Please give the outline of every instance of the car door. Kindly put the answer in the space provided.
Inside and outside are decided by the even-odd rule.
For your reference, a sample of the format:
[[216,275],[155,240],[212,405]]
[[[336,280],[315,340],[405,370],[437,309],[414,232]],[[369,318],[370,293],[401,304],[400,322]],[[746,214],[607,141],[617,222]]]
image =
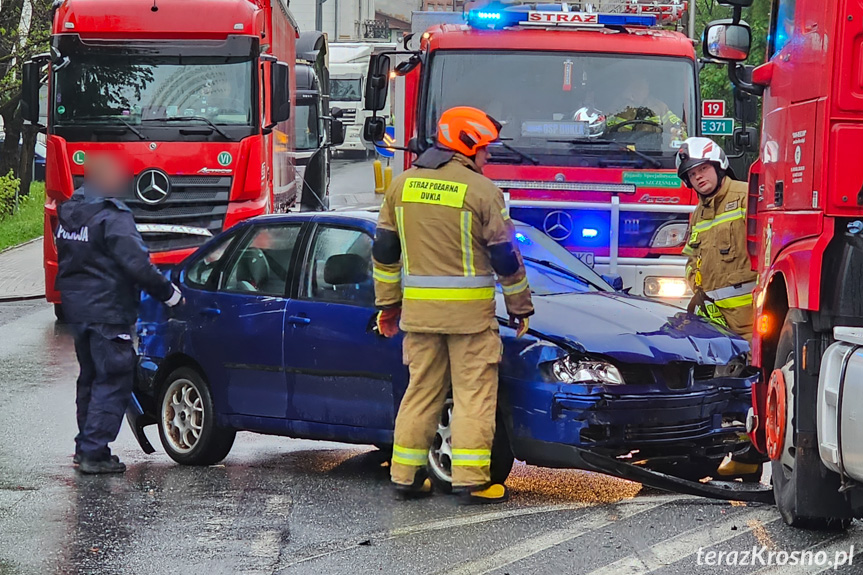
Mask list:
[[189,319],[188,346],[196,360],[200,361],[216,396],[217,408],[221,413],[274,418],[286,418],[288,382],[283,363],[285,313],[287,304],[286,290],[292,271],[291,263],[297,246],[302,224],[298,222],[257,225],[246,232],[221,267],[218,281],[196,290],[193,279],[200,274],[196,266],[204,266],[205,257],[189,267],[184,278]]
[[371,222],[368,227],[317,223],[304,257],[297,296],[288,303],[288,321],[292,326],[286,330],[285,357],[287,371],[293,373],[291,400],[289,407],[290,418],[305,421],[378,429],[392,429],[398,400],[403,394],[408,374],[401,360],[401,338],[386,339],[370,330],[376,311],[374,305],[374,289],[371,273]]

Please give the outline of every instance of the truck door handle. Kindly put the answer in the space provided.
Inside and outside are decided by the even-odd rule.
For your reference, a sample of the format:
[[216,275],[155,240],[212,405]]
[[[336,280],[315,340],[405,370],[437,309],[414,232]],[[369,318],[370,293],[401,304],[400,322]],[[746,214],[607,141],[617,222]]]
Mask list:
[[217,316],[221,314],[221,310],[217,307],[209,307],[201,309],[200,314],[206,316]]
[[307,317],[303,316],[288,316],[288,322],[295,325],[307,325],[311,323],[311,319]]

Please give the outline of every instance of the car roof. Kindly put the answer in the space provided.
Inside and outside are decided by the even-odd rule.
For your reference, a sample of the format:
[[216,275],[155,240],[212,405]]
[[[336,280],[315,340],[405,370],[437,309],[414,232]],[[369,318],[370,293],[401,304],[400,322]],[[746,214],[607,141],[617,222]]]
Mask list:
[[328,222],[335,223],[367,222],[376,223],[378,218],[378,208],[371,208],[367,209],[353,209],[341,211],[314,212],[282,213],[263,215],[246,220],[245,224],[252,225],[266,223],[274,223],[304,221]]

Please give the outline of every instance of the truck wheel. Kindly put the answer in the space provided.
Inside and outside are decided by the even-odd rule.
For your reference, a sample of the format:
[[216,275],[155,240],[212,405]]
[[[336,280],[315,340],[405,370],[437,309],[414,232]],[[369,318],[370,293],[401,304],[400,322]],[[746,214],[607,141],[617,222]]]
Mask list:
[[208,387],[201,376],[193,368],[181,367],[172,372],[165,381],[158,405],[160,406],[158,427],[161,441],[168,455],[175,461],[184,465],[211,465],[220,461],[227,456],[235,439],[236,431],[217,426],[214,407]]
[[[452,470],[451,457],[452,453],[451,434],[451,423],[453,403],[452,399],[447,399],[429,452],[428,461],[428,466],[429,475],[437,489],[445,493],[452,493]],[[498,413],[495,434],[492,447],[490,475],[493,483],[503,484],[510,474],[514,461],[504,423]]]
[[[784,520],[789,526],[815,530],[843,530],[848,528],[851,522],[851,518],[811,517],[802,515],[797,511],[796,502],[801,495],[797,492],[804,487],[798,485],[799,471],[796,464],[795,450],[792,446],[796,437],[793,423],[794,403],[797,393],[794,379],[795,343],[790,312],[784,322],[778,344],[774,370],[782,370],[785,380],[785,418],[787,430],[784,436],[784,444],[780,457],[771,461],[772,480],[775,499],[778,509]],[[810,486],[808,496],[810,500],[814,495]],[[769,417],[766,425],[770,425]]]

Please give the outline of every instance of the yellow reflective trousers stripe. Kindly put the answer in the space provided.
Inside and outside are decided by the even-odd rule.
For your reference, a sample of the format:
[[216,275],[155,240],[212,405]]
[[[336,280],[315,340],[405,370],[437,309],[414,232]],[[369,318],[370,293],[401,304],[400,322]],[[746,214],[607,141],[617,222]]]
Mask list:
[[461,240],[462,260],[464,276],[475,276],[476,272],[474,264],[473,242],[472,233],[472,213],[466,210],[461,212],[460,226],[461,228]]
[[411,466],[421,466],[426,464],[428,456],[428,449],[422,449],[408,448],[394,444],[392,461],[398,463]]
[[373,272],[373,278],[375,281],[379,281],[383,283],[389,283],[396,284],[401,282],[401,272],[391,272],[374,267]]
[[490,300],[494,298],[494,287],[466,288],[437,288],[405,287],[403,295],[404,299],[434,301],[469,301]]
[[404,221],[404,208],[398,205],[395,209],[395,213],[400,241],[402,254],[401,255],[403,272],[406,276],[409,272],[408,254],[406,247],[406,243]]
[[452,466],[478,467],[487,466],[491,463],[491,449],[459,449],[453,448],[452,453]]

